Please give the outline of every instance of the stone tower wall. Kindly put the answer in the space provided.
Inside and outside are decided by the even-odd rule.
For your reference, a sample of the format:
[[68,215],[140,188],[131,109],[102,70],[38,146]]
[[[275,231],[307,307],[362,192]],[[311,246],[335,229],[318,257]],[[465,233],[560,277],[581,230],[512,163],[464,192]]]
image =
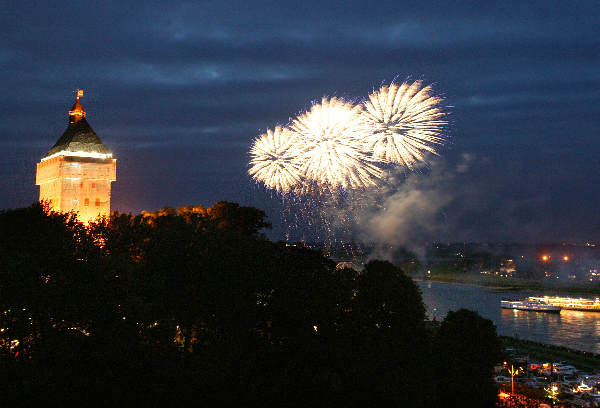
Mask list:
[[111,182],[116,180],[116,159],[101,159],[71,156],[58,156],[37,164],[36,184],[40,185],[40,200],[50,200],[52,210],[64,212],[73,211],[78,212],[79,219],[85,223],[99,216],[109,216],[110,210]]

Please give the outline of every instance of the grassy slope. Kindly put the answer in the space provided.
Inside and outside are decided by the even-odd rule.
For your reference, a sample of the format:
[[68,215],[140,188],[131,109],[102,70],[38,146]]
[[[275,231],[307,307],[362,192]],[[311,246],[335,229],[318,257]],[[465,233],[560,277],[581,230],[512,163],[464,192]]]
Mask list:
[[556,346],[505,336],[500,336],[505,347],[513,347],[518,355],[528,355],[531,360],[535,360],[543,362],[558,362],[562,361],[588,371],[596,371],[600,370],[600,355],[587,352],[569,349],[565,347]]
[[523,290],[540,291],[564,294],[568,294],[594,296],[600,295],[600,289],[596,286],[578,283],[558,285],[542,281],[520,279],[514,278],[504,278],[493,275],[480,275],[461,273],[436,273],[431,275],[430,281],[467,284],[498,288],[505,290]]

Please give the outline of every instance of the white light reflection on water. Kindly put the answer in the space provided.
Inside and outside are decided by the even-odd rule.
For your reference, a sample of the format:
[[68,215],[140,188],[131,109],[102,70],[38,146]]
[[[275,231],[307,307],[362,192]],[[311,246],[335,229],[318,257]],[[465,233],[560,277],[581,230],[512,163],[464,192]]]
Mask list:
[[449,311],[464,308],[476,311],[484,317],[493,321],[497,328],[498,334],[516,337],[600,354],[600,312],[587,312],[564,310],[559,314],[500,309],[500,300],[505,299],[522,299],[528,296],[543,296],[545,293],[508,291],[498,292],[481,287],[465,285],[422,281],[417,283],[423,293],[423,300],[427,308],[429,316],[441,321]]

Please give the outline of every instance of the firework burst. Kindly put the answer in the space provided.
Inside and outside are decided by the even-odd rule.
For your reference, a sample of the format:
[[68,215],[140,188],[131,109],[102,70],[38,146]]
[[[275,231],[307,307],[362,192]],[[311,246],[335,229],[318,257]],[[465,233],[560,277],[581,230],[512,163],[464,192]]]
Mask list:
[[400,85],[394,82],[383,86],[369,95],[369,99],[364,102],[363,118],[366,124],[371,130],[371,135],[367,137],[367,149],[371,151],[374,159],[389,163],[396,163],[411,169],[419,162],[423,162],[425,152],[437,154],[436,148],[444,142],[442,133],[447,123],[443,118],[446,114],[440,107],[443,98],[433,95],[431,86],[422,87],[422,81],[416,81],[411,84],[405,82]]
[[285,127],[276,127],[255,139],[250,151],[250,167],[248,171],[255,181],[280,194],[283,204],[282,216],[287,229],[286,236],[289,240],[291,228],[305,236],[305,232],[318,241],[323,241],[326,253],[336,244],[342,244],[348,253],[355,254],[353,245],[344,243],[346,238],[353,239],[352,228],[360,224],[360,215],[365,207],[378,201],[378,187],[394,180],[386,173],[395,166],[412,169],[425,160],[426,153],[437,154],[437,150],[445,141],[443,133],[448,122],[444,119],[446,114],[441,106],[442,98],[434,94],[431,86],[423,87],[421,81],[400,84],[393,82],[372,92],[362,104],[356,104],[340,98],[324,98],[294,119]]
[[324,97],[320,104],[314,104],[309,111],[297,117],[290,125],[290,130],[296,135],[296,139],[300,144],[297,160],[306,179],[315,182],[319,188],[330,189],[344,188],[349,189],[363,188],[375,185],[377,180],[383,176],[382,170],[373,163],[368,153],[363,150],[364,145],[368,131],[362,118],[362,107],[336,97],[329,99]]
[[261,182],[269,189],[273,189],[283,194],[290,192],[295,187],[301,184],[302,178],[299,164],[296,159],[298,153],[296,136],[287,129],[278,126],[273,130],[268,129],[266,133],[255,139],[254,143],[250,151],[251,160],[250,163],[251,167],[248,172],[256,181]]

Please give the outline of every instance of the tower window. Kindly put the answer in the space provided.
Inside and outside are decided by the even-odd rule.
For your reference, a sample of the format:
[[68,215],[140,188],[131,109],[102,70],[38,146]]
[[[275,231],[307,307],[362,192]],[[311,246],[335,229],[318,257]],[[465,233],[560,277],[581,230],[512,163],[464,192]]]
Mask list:
[[100,205],[100,200],[101,199],[97,198],[95,200],[95,205],[96,207]]
[[85,198],[84,203],[85,206],[89,206],[89,198]]
[[94,181],[91,186],[92,188],[96,188],[96,184]]

